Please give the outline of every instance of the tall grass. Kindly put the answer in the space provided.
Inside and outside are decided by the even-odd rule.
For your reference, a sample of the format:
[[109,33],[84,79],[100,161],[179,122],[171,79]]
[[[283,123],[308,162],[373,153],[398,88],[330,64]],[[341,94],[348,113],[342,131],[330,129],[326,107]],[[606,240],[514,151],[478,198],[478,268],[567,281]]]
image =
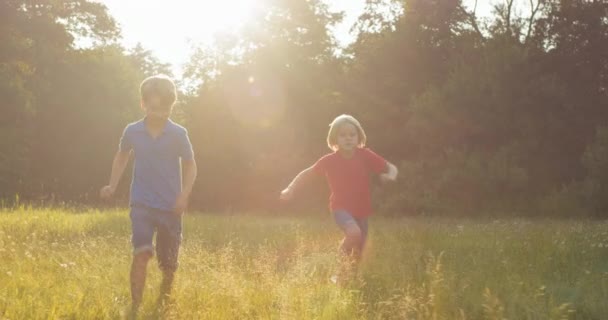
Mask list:
[[[606,319],[608,310],[608,222],[539,220],[477,221],[372,218],[369,246],[357,276],[344,285],[333,284],[328,279],[341,268],[336,249],[341,236],[331,219],[303,217],[268,217],[242,214],[229,216],[213,215],[186,215],[180,263],[171,306],[162,314],[155,305],[161,276],[155,264],[151,263],[141,318],[198,319]],[[129,219],[127,210],[79,211],[60,209],[22,209],[0,212],[0,319],[114,319],[124,317],[129,307],[128,274],[131,256]]]

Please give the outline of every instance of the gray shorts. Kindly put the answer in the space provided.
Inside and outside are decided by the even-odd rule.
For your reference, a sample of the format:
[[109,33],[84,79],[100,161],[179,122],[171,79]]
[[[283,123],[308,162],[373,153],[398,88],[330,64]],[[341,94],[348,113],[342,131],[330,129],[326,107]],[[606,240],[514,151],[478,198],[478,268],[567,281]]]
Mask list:
[[333,213],[334,219],[337,225],[344,231],[346,231],[346,228],[350,225],[354,225],[358,226],[361,232],[362,240],[362,246],[366,242],[368,231],[368,217],[362,218],[355,217],[346,210],[338,210]]
[[[142,206],[132,206],[130,214],[132,229],[132,241],[134,254],[148,251],[153,254],[156,253],[160,268],[164,271],[176,271],[178,264],[178,255],[182,237],[182,217],[171,212],[161,210]],[[156,232],[156,249],[154,246],[153,239]]]

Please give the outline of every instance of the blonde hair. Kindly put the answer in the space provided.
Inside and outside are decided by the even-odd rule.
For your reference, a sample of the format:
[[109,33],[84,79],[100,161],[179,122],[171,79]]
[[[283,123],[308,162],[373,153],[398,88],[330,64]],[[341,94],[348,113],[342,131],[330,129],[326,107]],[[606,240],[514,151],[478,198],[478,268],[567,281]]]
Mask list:
[[327,144],[329,148],[335,151],[337,150],[337,138],[338,128],[344,124],[352,124],[356,128],[358,135],[358,147],[364,147],[366,143],[367,138],[365,132],[362,127],[359,121],[352,116],[346,114],[342,114],[334,119],[329,126],[329,131],[327,137]]
[[[173,81],[167,76],[162,74],[149,77],[142,81],[140,88],[141,101],[148,107],[155,109],[163,109],[170,110],[176,101],[177,97],[176,87]],[[159,99],[153,105],[150,100],[153,96]]]

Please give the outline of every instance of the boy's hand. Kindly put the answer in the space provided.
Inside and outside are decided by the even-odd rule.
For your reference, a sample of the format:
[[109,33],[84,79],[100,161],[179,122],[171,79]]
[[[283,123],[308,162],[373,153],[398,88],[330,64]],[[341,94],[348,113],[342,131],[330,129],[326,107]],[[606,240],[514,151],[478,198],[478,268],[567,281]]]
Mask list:
[[384,182],[391,182],[396,180],[396,177],[387,173],[383,173],[379,175],[381,181]]
[[172,210],[174,214],[179,215],[183,214],[187,207],[189,198],[189,194],[185,193],[180,193],[177,198],[174,206],[173,210]]
[[103,199],[109,199],[114,193],[115,191],[116,190],[109,185],[107,185],[103,187],[102,188],[100,191],[100,197]]
[[288,187],[282,191],[281,190],[280,199],[284,201],[288,201],[292,199],[293,197],[293,191],[292,189]]

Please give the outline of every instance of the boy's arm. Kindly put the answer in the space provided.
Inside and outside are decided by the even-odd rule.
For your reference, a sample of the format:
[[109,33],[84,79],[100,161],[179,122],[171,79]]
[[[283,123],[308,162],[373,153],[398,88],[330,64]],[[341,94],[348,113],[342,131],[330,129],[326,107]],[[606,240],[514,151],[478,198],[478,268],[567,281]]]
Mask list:
[[283,190],[280,197],[283,200],[290,200],[293,196],[294,191],[298,189],[301,184],[306,182],[311,179],[309,178],[314,175],[314,166],[310,167],[305,169],[298,174],[288,186],[288,187]]
[[174,213],[179,214],[183,213],[187,206],[188,202],[197,174],[197,166],[195,161],[193,157],[192,159],[186,160],[182,160],[182,190],[176,201],[173,211]]
[[381,180],[386,181],[395,181],[397,177],[398,173],[398,170],[396,166],[391,163],[387,161],[387,172],[380,174],[380,176]]
[[111,174],[109,184],[103,187],[100,192],[100,196],[103,198],[107,198],[111,197],[114,193],[122,175],[128,163],[131,154],[131,150],[127,151],[121,151],[119,150],[116,154],[113,161]]
[[183,173],[182,193],[187,193],[185,194],[190,195],[193,187],[193,185],[197,175],[197,166],[194,158],[189,160],[182,160],[182,175]]

